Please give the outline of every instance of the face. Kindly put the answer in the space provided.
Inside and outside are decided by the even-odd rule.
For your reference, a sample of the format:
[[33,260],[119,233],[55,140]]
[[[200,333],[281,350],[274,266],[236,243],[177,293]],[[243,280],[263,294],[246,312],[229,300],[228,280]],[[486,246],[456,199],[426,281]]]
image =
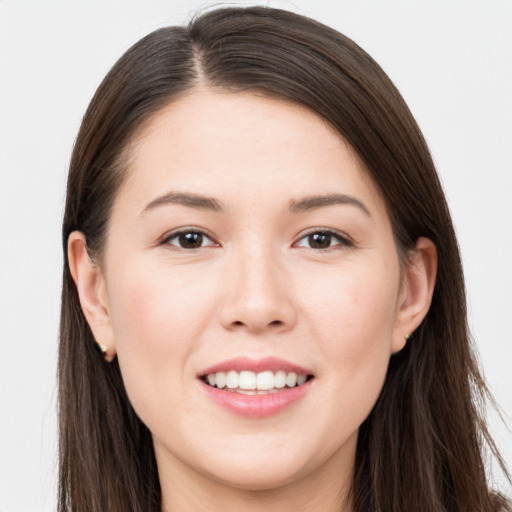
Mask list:
[[403,296],[399,262],[384,202],[353,151],[335,131],[313,112],[294,104],[244,93],[221,93],[201,89],[167,106],[146,125],[130,149],[128,176],[115,200],[101,272],[112,335],[106,344],[116,351],[128,395],[138,415],[152,432],[159,469],[169,475],[176,469],[243,489],[267,489],[321,473],[328,468],[352,467],[358,428],[370,412],[380,392],[392,351],[399,349],[404,334],[398,318]]

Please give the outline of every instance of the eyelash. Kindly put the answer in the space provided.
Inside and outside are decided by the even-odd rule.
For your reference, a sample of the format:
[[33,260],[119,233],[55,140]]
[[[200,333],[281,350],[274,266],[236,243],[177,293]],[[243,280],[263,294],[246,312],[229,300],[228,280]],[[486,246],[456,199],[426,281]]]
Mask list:
[[[161,242],[161,245],[170,245],[181,249],[188,250],[192,250],[197,249],[203,247],[212,247],[220,245],[212,240],[213,237],[207,232],[203,230],[195,228],[183,228],[173,232],[164,237]],[[188,248],[173,244],[169,243],[173,240],[181,236],[190,234],[195,234],[200,235],[208,239],[211,243],[205,246],[201,245],[197,247]]]
[[[339,242],[326,248],[321,248],[305,247],[310,250],[326,252],[332,250],[354,247],[354,242],[345,235],[339,232],[330,229],[314,228],[308,232],[303,235],[299,240],[299,242],[314,235],[322,235],[330,237],[330,240],[335,239]],[[298,247],[304,247],[303,245]]]
[[[160,243],[162,245],[170,245],[174,247],[186,250],[192,250],[204,247],[212,247],[219,246],[219,243],[213,241],[211,235],[207,232],[203,230],[195,228],[185,228],[175,231],[164,237]],[[349,248],[354,246],[354,243],[346,236],[336,231],[319,228],[315,228],[302,236],[294,245],[300,247],[304,247],[303,245],[298,245],[298,243],[314,235],[321,235],[330,237],[329,241],[336,239],[339,243],[323,248],[305,247],[308,249],[317,252],[324,252],[332,250],[337,247],[344,248]],[[189,234],[199,235],[208,239],[212,243],[202,246],[203,238],[201,238],[201,245],[194,247],[184,247],[180,245],[172,244],[171,241],[185,235],[191,235]]]

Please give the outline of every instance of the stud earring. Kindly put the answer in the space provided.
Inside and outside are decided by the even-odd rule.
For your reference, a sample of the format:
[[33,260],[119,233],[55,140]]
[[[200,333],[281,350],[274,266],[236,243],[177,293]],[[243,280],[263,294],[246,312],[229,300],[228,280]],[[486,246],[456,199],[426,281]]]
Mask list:
[[107,348],[103,345],[100,343],[96,341],[95,344],[95,346],[97,350],[104,359],[106,359],[107,352]]
[[411,336],[410,332],[409,334],[406,334],[405,337],[406,340],[409,340]]

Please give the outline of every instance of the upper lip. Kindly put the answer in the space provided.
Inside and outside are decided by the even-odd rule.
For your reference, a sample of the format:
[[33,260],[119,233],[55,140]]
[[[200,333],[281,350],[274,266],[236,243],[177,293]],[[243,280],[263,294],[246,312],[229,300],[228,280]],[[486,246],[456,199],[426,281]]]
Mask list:
[[299,375],[312,375],[311,371],[301,366],[283,359],[272,357],[268,357],[257,359],[252,359],[248,357],[238,357],[220,362],[201,371],[198,376],[203,376],[214,373],[221,372],[226,372],[231,370],[239,372],[244,371],[250,371],[257,373],[267,371],[278,372],[276,371],[294,372]]

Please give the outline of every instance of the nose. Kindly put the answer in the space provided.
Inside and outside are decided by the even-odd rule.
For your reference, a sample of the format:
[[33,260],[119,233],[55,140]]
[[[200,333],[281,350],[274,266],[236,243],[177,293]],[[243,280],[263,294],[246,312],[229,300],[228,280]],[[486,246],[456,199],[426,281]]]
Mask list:
[[296,320],[296,312],[292,299],[291,282],[286,280],[282,270],[268,253],[253,253],[241,255],[232,263],[226,277],[227,281],[226,286],[227,292],[224,297],[220,312],[222,325],[229,330],[245,330],[252,333],[275,332],[283,332],[292,328]]

